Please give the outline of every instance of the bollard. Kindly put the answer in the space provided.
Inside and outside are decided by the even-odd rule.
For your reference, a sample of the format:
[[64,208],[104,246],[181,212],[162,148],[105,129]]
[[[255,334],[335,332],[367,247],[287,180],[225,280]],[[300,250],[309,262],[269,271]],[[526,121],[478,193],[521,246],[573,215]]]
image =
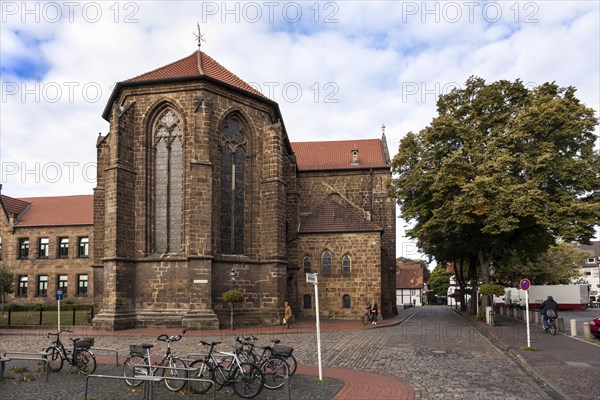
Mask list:
[[561,317],[559,316],[556,321],[557,321],[557,330],[564,333],[565,332],[565,328],[564,321],[563,317]]
[[583,322],[583,338],[586,339],[591,339],[590,323],[588,322]]
[[577,336],[577,330],[576,321],[575,319],[571,319],[570,322],[571,332],[571,336]]
[[519,310],[517,308],[513,308],[513,318],[517,318],[519,317],[518,312]]
[[540,313],[536,312],[532,312],[533,314],[533,316],[534,324],[539,325],[540,323]]
[[291,400],[291,388],[289,376],[286,372],[286,374],[284,378],[284,398],[287,400]]

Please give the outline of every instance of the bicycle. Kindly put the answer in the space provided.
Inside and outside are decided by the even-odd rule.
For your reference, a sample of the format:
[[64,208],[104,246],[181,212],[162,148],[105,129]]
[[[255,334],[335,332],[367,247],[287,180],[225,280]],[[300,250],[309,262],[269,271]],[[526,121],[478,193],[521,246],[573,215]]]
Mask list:
[[[284,359],[288,365],[289,373],[290,377],[294,375],[297,369],[297,359],[292,355],[293,348],[288,346],[280,345],[280,339],[271,339],[274,344],[272,349],[277,357],[280,357]],[[254,349],[254,342],[259,339],[252,335],[251,336],[243,339],[249,343],[244,343],[239,351],[242,359],[245,357],[250,362],[258,363],[260,356]]]
[[171,391],[176,392],[182,389],[186,385],[186,381],[178,378],[187,378],[186,364],[171,351],[171,343],[181,340],[182,335],[169,336],[165,334],[158,335],[157,340],[165,342],[167,346],[165,353],[161,361],[152,363],[150,354],[150,350],[154,345],[145,343],[141,345],[131,345],[129,354],[124,364],[123,371],[123,376],[131,379],[124,379],[128,386],[135,387],[141,385],[143,381],[135,378],[137,376],[154,376],[160,373],[164,376],[174,377],[171,379],[166,378],[164,382],[167,388]]
[[375,318],[372,318],[371,315],[370,309],[367,309],[366,313],[363,315],[362,319],[363,325],[366,325],[370,323],[376,322]]
[[222,342],[213,342],[209,343],[202,341],[199,342],[205,346],[209,346],[209,350],[203,359],[196,360],[190,366],[193,377],[203,379],[203,381],[190,381],[190,389],[195,393],[203,394],[207,392],[212,388],[213,384],[217,385],[217,390],[219,390],[224,386],[232,386],[236,394],[242,398],[251,399],[257,396],[262,390],[264,386],[265,380],[264,374],[255,363],[240,360],[236,352],[216,352],[222,357],[218,361],[213,354],[215,346]]
[[554,310],[549,310],[546,312],[546,316],[548,324],[547,328],[545,328],[545,332],[549,332],[550,334],[555,335],[557,330],[555,322],[557,318],[557,316]]
[[252,335],[249,337],[245,337],[243,341],[238,337],[235,341],[240,344],[235,353],[242,359],[253,360],[253,362],[259,366],[265,377],[265,387],[269,389],[277,389],[283,386],[285,377],[289,377],[289,367],[287,361],[282,357],[273,353],[273,347],[269,346],[262,347],[257,346],[263,350],[262,353],[257,353],[254,349],[257,338]]
[[96,361],[94,353],[88,349],[94,345],[94,338],[88,338],[83,339],[79,338],[70,338],[73,344],[73,350],[66,350],[60,339],[61,333],[73,333],[72,331],[66,330],[62,330],[55,333],[48,332],[47,337],[56,336],[56,339],[51,346],[45,349],[45,352],[49,353],[48,358],[48,369],[53,372],[59,372],[62,368],[65,361],[79,370],[83,374],[88,375],[94,373],[96,368]]

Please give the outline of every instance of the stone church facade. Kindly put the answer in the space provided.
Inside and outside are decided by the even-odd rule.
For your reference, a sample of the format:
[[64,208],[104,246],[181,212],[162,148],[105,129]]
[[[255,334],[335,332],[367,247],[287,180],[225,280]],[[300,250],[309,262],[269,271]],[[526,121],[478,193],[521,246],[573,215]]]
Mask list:
[[92,324],[103,329],[123,329],[141,326],[174,326],[195,329],[228,327],[230,308],[222,299],[222,294],[233,287],[243,293],[244,301],[234,306],[236,326],[281,323],[284,302],[288,300],[298,318],[315,316],[314,286],[306,281],[306,273],[318,273],[320,313],[324,318],[359,319],[367,302],[378,301],[385,317],[395,314],[395,201],[386,196],[386,183],[391,177],[386,138],[325,142],[290,142],[279,106],[199,50],[180,60],[117,84],[102,115],[110,124],[110,131],[97,139],[97,183],[93,197],[93,230],[90,234],[90,287],[97,313]]

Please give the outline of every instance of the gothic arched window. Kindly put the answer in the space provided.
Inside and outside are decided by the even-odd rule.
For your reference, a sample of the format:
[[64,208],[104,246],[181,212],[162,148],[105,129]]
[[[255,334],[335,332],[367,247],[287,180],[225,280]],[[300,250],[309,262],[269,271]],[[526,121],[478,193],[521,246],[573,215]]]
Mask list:
[[322,274],[325,275],[331,275],[332,270],[331,272],[332,258],[331,253],[327,250],[325,250],[322,254],[321,260],[322,262]]
[[351,273],[351,259],[349,255],[347,254],[343,256],[342,261],[342,274],[347,275]]
[[173,111],[167,109],[160,117],[155,124],[154,130],[155,150],[155,185],[154,189],[155,199],[155,251],[160,253],[181,251],[182,239],[182,210],[183,160],[182,137],[181,121]]
[[311,273],[311,259],[309,256],[305,256],[303,260],[303,265],[304,273]]
[[350,295],[346,294],[345,293],[342,297],[342,308],[347,309],[351,308],[351,299]]
[[244,254],[244,191],[245,149],[246,139],[239,123],[233,119],[228,119],[225,123],[222,131],[221,176],[221,252],[225,254]]
[[311,295],[307,294],[306,293],[303,297],[303,308],[306,309],[311,309],[312,307],[312,300]]

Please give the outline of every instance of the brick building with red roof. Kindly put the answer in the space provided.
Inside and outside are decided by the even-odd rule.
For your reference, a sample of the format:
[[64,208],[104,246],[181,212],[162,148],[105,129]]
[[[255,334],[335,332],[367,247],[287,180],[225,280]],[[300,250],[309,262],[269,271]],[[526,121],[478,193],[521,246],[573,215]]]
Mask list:
[[92,271],[89,250],[93,234],[93,195],[20,198],[14,198],[4,195],[0,195],[0,206],[2,210],[0,228],[0,260],[14,272],[16,280],[14,294],[7,296],[8,301],[18,303],[41,303],[54,301],[54,296],[57,289],[63,290],[65,300],[69,300],[75,303],[92,303],[93,286],[91,276]]
[[[97,328],[120,329],[154,325],[192,328],[214,328],[230,324],[230,305],[221,300],[224,292],[232,288],[242,291],[245,300],[234,307],[236,324],[280,324],[285,300],[289,302],[298,318],[315,315],[314,287],[306,281],[305,273],[318,273],[320,312],[326,318],[359,319],[364,311],[364,304],[372,300],[379,302],[384,317],[395,314],[395,201],[387,197],[386,183],[391,177],[385,134],[376,139],[291,143],[278,104],[266,97],[199,49],[185,58],[116,84],[102,115],[111,125],[108,133],[97,138],[97,183],[93,198],[93,231],[89,233],[92,299],[99,312],[92,321]],[[16,202],[9,207],[26,206]]]

